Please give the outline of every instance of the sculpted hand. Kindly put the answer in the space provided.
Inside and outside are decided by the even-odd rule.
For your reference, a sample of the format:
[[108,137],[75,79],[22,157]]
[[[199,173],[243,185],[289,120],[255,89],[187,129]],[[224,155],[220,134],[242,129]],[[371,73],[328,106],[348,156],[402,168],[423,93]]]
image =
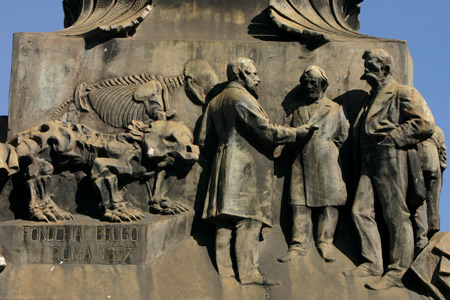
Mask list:
[[311,134],[316,130],[320,128],[319,127],[315,125],[302,125],[298,127],[297,126],[296,131],[297,139],[299,140],[304,139],[310,135]]

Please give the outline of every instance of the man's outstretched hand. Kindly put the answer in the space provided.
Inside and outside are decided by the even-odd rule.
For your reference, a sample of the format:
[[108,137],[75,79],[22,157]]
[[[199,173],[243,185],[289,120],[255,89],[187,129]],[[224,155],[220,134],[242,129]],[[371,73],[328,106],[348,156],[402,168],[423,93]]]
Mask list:
[[305,124],[307,125],[302,125],[296,128],[295,131],[296,129],[297,140],[302,140],[310,136],[314,131],[319,129],[319,127],[315,125],[311,125]]

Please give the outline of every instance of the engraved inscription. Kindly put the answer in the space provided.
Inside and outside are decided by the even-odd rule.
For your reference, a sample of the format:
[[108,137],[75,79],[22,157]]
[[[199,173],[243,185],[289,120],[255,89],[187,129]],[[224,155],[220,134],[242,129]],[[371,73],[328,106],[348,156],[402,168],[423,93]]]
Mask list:
[[39,247],[41,253],[46,253],[45,257],[53,263],[70,263],[93,264],[135,264],[140,258],[143,249],[140,249],[138,242],[142,236],[141,227],[134,225],[127,225],[119,224],[117,225],[93,225],[89,226],[71,225],[55,225],[23,226],[21,233],[21,240],[29,247]]
[[61,241],[59,242],[68,241],[73,241],[82,242],[82,231],[81,226],[24,226],[23,229],[22,240],[24,241],[27,239],[33,241]]
[[137,226],[121,225],[123,226],[97,226],[96,231],[96,240],[99,241],[138,241],[139,237],[139,230]]
[[59,247],[55,246],[54,248],[53,255],[54,261],[65,262],[74,261],[90,263],[92,260],[92,256],[90,248],[88,247],[84,249],[80,246],[81,247],[72,247],[68,246],[64,247]]

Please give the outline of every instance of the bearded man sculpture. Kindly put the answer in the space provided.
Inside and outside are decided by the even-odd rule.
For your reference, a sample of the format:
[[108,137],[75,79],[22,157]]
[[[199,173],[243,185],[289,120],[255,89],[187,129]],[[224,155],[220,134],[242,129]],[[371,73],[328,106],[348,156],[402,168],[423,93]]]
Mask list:
[[269,159],[262,154],[265,148],[270,148],[280,144],[291,143],[308,135],[313,128],[307,124],[296,129],[273,124],[258,101],[257,87],[260,81],[253,61],[245,58],[238,58],[229,64],[227,69],[228,83],[227,87],[208,104],[204,117],[200,138],[200,145],[204,146],[213,142],[214,146],[210,153],[215,153],[212,164],[212,169],[203,217],[212,221],[216,224],[216,260],[219,274],[223,277],[234,277],[230,252],[230,247],[233,231],[236,235],[235,247],[238,274],[241,284],[250,284],[273,285],[279,283],[266,279],[258,269],[258,243],[262,227],[267,226],[272,227],[272,200],[268,191],[271,184],[267,182],[272,178],[265,162]]

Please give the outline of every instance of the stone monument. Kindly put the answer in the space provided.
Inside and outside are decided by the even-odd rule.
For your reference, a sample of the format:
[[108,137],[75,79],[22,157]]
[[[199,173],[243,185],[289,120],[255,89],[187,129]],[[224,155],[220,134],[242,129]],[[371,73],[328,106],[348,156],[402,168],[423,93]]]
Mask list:
[[439,231],[439,198],[446,161],[444,134],[437,126],[424,98],[412,86],[412,59],[405,42],[371,37],[358,33],[361,0],[232,0],[224,1],[196,0],[63,0],[65,30],[48,33],[21,33],[14,36],[10,101],[6,141],[0,143],[0,299],[344,299],[450,299],[450,234]]

